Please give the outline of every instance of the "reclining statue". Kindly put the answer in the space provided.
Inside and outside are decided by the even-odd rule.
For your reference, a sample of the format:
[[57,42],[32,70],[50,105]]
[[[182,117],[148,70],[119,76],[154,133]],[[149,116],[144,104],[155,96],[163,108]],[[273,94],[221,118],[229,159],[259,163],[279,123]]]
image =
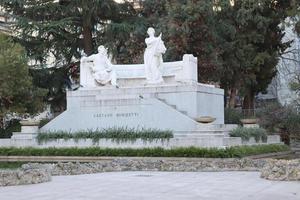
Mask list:
[[89,66],[92,73],[92,75],[95,80],[99,85],[104,86],[110,84],[117,87],[117,80],[116,73],[110,61],[109,61],[106,48],[102,45],[98,47],[98,53],[90,56],[86,57],[85,56],[81,58],[81,65],[85,65],[86,64],[91,63]]

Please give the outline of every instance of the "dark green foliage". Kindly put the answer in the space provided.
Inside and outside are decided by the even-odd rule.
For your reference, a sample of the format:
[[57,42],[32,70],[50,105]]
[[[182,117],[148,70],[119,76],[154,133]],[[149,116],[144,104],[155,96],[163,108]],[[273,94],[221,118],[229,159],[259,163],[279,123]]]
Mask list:
[[296,108],[292,106],[281,106],[281,105],[277,103],[273,103],[273,104],[266,105],[265,107],[261,108],[257,115],[258,116],[260,120],[259,121],[260,125],[265,128],[270,132],[278,132],[280,133],[283,140],[286,144],[289,144],[290,137],[300,138],[300,114],[298,113]]
[[41,119],[39,124],[39,128],[43,127],[45,125],[51,121],[51,119]]
[[26,163],[23,162],[0,162],[0,169],[15,169],[19,168],[24,164]]
[[[64,64],[71,63],[72,57],[79,58],[80,54],[79,50],[84,50],[86,54],[90,55],[95,50],[97,45],[106,43],[113,37],[122,41],[126,38],[131,30],[133,17],[136,16],[136,12],[133,8],[133,4],[127,2],[123,3],[117,3],[113,0],[61,0],[57,1],[49,0],[19,0],[15,1],[7,0],[2,0],[0,5],[17,19],[16,29],[18,30],[19,38],[22,43],[27,49],[30,56],[44,63],[50,51],[54,55],[58,62],[56,63]],[[114,41],[117,43],[120,41]]]
[[[62,112],[65,108],[65,85],[66,81],[71,74],[69,70],[72,67],[79,69],[79,60],[82,52],[89,55],[96,52],[97,46],[102,45],[109,47],[110,51],[118,62],[118,56],[123,56],[128,59],[128,55],[122,51],[129,45],[125,43],[131,38],[131,34],[135,29],[140,17],[134,8],[132,3],[126,1],[122,3],[118,3],[113,0],[60,0],[56,1],[50,0],[1,0],[0,3],[1,10],[6,11],[6,15],[10,15],[15,19],[14,34],[15,38],[27,51],[28,56],[32,59],[32,68],[31,72],[34,77],[34,83],[39,86],[48,90],[47,99],[55,112]],[[51,65],[52,68],[47,68],[49,56],[56,59]]]
[[65,92],[66,88],[66,78],[67,80],[69,74],[67,69],[62,67],[60,68],[51,68],[35,69],[31,69],[30,72],[32,74],[33,80],[34,85],[38,86],[38,87],[46,89],[48,91],[46,96],[45,99],[46,99],[48,104],[51,105],[51,108],[53,112],[57,112],[59,113],[65,110],[66,102],[66,96]]
[[145,140],[143,141],[161,140],[173,138],[173,132],[167,130],[165,131],[153,129],[142,129],[116,128],[108,128],[110,129],[97,130],[85,131],[81,131],[72,133],[70,132],[53,132],[39,133],[37,137],[39,143],[61,139],[67,140],[70,139],[74,139],[76,142],[80,139],[92,139],[95,144],[101,139],[112,139],[118,142],[133,141],[140,139]]
[[241,111],[236,109],[227,108],[226,107],[224,111],[225,117],[225,124],[241,124],[241,121],[240,120],[242,119],[243,115]]
[[216,24],[214,16],[215,14],[213,10],[213,1],[209,0],[196,1],[188,0],[169,0],[167,6],[168,15],[165,23],[169,25],[165,28],[168,50],[166,55],[168,60],[181,60],[183,54],[192,54],[198,58],[198,62],[199,80],[206,82],[213,80],[218,81],[218,71],[215,70],[218,63],[218,51],[217,49],[215,28]]
[[39,148],[0,148],[0,155],[3,156],[113,156],[136,157],[188,157],[211,158],[239,158],[252,155],[256,155],[260,154],[281,152],[290,150],[288,146],[282,145],[276,145],[262,145],[248,146],[232,147],[223,149],[211,148],[198,148],[194,147],[169,149],[155,148],[133,149],[128,148],[118,149],[101,148],[97,147],[85,148],[47,148],[43,149]]
[[199,80],[203,82],[215,82],[219,84],[227,91],[239,91],[239,95],[244,97],[243,107],[246,109],[253,109],[254,103],[254,95],[265,90],[277,72],[276,67],[280,56],[290,44],[289,40],[285,43],[282,39],[284,35],[284,27],[279,26],[287,17],[292,6],[292,0],[271,1],[269,0],[223,0],[215,1],[205,0],[201,1],[183,0],[168,0],[166,8],[168,13],[165,22],[169,26],[164,30],[168,48],[167,55],[168,60],[179,60],[184,53],[190,53],[198,57],[199,76]]
[[[276,67],[280,56],[290,44],[290,41],[284,42],[282,39],[284,35],[284,27],[279,25],[285,20],[292,5],[290,0],[273,1],[267,0],[237,0],[233,1],[225,0],[220,0],[217,4],[220,8],[216,16],[218,23],[216,27],[218,38],[218,44],[220,51],[219,55],[221,63],[218,69],[220,76],[220,83],[225,90],[237,89],[244,98],[243,109],[253,109],[254,105],[254,97],[258,92],[264,92],[277,72]],[[230,4],[234,2],[233,6]]]
[[[126,64],[139,63],[137,64],[143,63],[143,54],[145,50],[146,46],[145,42],[145,38],[148,37],[146,32],[148,27],[152,27],[155,28],[157,37],[162,31],[162,36],[164,41],[166,41],[167,34],[168,28],[165,24],[166,17],[168,14],[166,6],[167,0],[147,0],[143,1],[136,2],[138,5],[136,11],[138,13],[136,19],[131,25],[132,28],[130,34],[128,34],[124,37],[122,42],[117,38],[116,38],[114,32],[105,34],[110,38],[109,45],[114,52],[116,63],[122,63]],[[114,31],[112,28],[110,31]]]
[[282,128],[286,130],[291,136],[299,139],[300,137],[300,113],[295,112],[295,110],[292,112],[290,112],[287,118],[283,120],[282,126],[283,126]]
[[259,125],[267,130],[272,133],[278,131],[279,128],[283,127],[283,123],[284,119],[288,118],[289,113],[293,110],[291,110],[282,106],[277,102],[273,102],[275,103],[270,103],[265,105],[258,110],[256,114],[259,119]]
[[238,127],[230,132],[230,136],[233,137],[240,137],[243,139],[241,140],[247,141],[252,137],[254,137],[256,141],[256,142],[261,141],[265,142],[267,139],[267,133],[265,129],[261,128],[250,128]]
[[21,130],[21,126],[19,122],[19,120],[13,120],[9,121],[5,128],[0,128],[0,138],[11,138],[13,132],[20,132]]
[[24,49],[19,44],[14,42],[11,38],[5,35],[0,34],[0,126],[1,128],[2,119],[7,113],[11,113],[15,112],[20,114],[27,113],[33,114],[41,110],[44,106],[43,101],[43,96],[45,95],[45,91],[33,85],[32,78],[29,73],[29,68],[27,64],[28,60]]

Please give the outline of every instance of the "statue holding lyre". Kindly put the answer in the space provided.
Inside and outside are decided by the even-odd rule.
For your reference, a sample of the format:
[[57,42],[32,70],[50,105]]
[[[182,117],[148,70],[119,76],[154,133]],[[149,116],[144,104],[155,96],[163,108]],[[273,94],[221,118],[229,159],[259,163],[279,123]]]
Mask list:
[[162,70],[163,59],[162,58],[162,54],[164,54],[166,50],[164,43],[161,38],[163,34],[161,34],[157,37],[155,37],[155,32],[154,28],[150,27],[149,29],[148,27],[147,35],[148,33],[149,37],[145,39],[145,44],[146,42],[147,47],[144,54],[145,74],[146,74],[147,83],[154,84],[156,84],[163,83]]

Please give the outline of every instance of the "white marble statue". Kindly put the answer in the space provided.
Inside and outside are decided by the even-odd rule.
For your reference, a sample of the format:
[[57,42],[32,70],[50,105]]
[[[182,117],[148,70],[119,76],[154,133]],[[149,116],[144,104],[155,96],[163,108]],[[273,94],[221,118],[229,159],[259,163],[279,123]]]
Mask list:
[[90,63],[92,64],[90,65],[85,65],[89,66],[92,73],[92,75],[94,79],[98,84],[102,86],[110,84],[117,87],[117,80],[115,71],[113,68],[113,66],[109,60],[108,57],[106,48],[102,45],[98,47],[98,53],[90,56],[86,57],[85,56],[81,58],[81,65],[86,66],[84,65]]
[[160,33],[159,37],[155,37],[155,32],[154,28],[150,27],[149,29],[148,27],[147,33],[149,37],[145,39],[145,44],[146,42],[147,47],[144,54],[145,74],[146,75],[147,83],[152,84],[164,83],[163,79],[161,70],[163,62],[162,55],[163,54],[165,53],[166,49],[164,43],[161,38],[161,34]]

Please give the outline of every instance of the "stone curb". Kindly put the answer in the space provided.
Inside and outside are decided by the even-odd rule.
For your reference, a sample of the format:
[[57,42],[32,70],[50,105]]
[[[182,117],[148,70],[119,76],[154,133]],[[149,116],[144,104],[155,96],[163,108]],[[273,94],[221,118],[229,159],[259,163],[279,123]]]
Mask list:
[[27,184],[39,183],[49,181],[51,180],[51,176],[70,175],[90,174],[94,173],[128,171],[163,171],[186,172],[209,172],[232,171],[261,171],[262,173],[261,177],[271,180],[279,180],[283,181],[300,180],[300,159],[291,161],[283,160],[261,159],[251,159],[243,158],[244,159],[231,158],[227,159],[199,158],[123,158],[100,157],[103,160],[97,160],[93,162],[72,162],[44,163],[32,163],[24,164],[20,170],[8,170],[0,171],[0,186]]
[[47,182],[51,181],[51,172],[46,170],[47,169],[31,169],[29,170],[19,169],[17,170],[0,170],[0,187],[3,186],[23,185],[40,183]]

